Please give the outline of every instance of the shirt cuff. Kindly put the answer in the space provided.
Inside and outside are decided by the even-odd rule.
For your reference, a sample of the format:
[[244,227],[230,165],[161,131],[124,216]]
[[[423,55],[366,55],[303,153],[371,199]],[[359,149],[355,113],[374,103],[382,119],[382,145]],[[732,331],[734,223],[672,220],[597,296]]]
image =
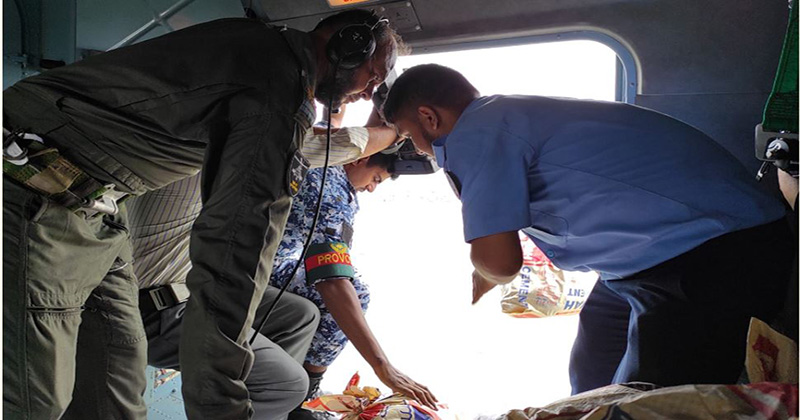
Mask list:
[[[350,127],[340,129],[331,134],[331,150],[329,162],[330,166],[344,165],[360,158],[367,145],[369,138],[369,133],[366,127]],[[326,134],[318,134],[320,135],[308,134],[305,139],[302,151],[312,168],[318,168],[323,166],[325,161],[326,140]]]

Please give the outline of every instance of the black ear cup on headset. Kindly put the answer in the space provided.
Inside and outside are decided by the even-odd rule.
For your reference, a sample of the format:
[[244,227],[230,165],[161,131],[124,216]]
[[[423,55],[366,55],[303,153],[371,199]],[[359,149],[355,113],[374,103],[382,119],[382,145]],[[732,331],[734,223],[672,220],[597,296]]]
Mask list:
[[347,25],[342,28],[333,34],[326,47],[327,56],[332,63],[338,63],[338,67],[342,69],[355,69],[368,60],[373,54],[376,48],[376,42],[373,33],[374,28],[383,21],[374,17],[363,23]]

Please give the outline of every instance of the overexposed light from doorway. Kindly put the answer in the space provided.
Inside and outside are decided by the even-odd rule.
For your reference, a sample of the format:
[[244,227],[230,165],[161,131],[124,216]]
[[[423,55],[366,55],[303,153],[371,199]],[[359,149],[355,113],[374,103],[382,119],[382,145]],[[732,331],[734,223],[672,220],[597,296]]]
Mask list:
[[[428,386],[440,400],[450,406],[448,417],[470,418],[503,413],[511,409],[542,405],[570,395],[567,369],[570,349],[577,329],[577,316],[537,319],[514,319],[500,312],[500,292],[496,288],[474,306],[470,305],[472,268],[469,258],[469,246],[464,243],[459,203],[441,172],[432,175],[402,176],[397,180],[384,182],[373,194],[359,194],[361,209],[356,218],[352,260],[371,290],[371,303],[366,317],[390,361],[399,369],[415,380]],[[482,95],[513,94],[556,96],[613,101],[615,96],[615,53],[609,48],[594,41],[568,41],[400,57],[396,67],[399,73],[417,64],[436,63],[456,69],[475,85]],[[357,371],[362,375],[362,385],[376,386],[388,392],[351,344],[326,373],[322,386],[325,391],[340,393],[352,374]],[[371,104],[364,101],[347,106],[343,126],[364,125],[371,110]]]

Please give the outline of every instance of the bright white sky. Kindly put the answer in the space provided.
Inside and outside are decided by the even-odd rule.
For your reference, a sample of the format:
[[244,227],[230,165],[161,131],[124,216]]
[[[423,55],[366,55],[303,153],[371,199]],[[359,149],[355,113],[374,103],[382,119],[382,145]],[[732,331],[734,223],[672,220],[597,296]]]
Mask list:
[[[464,419],[504,413],[510,409],[544,405],[570,395],[567,369],[569,354],[577,326],[577,315],[543,319],[515,319],[501,313],[499,289],[492,291],[475,306],[470,305],[472,268],[463,238],[460,205],[442,173],[423,176],[404,176],[384,183],[373,194],[363,193],[359,196],[361,209],[356,218],[352,260],[370,287],[372,299],[367,319],[390,361],[413,379],[428,386],[450,409],[443,417]],[[564,42],[400,57],[397,66],[398,71],[423,63],[438,63],[461,71],[483,94],[530,94],[614,101],[615,55],[608,47],[589,41]],[[351,344],[325,374],[322,390],[340,394],[353,372],[361,373],[362,385],[377,386],[384,392],[389,391],[377,378]],[[371,103],[361,102],[348,106],[343,126],[363,126],[371,109]]]

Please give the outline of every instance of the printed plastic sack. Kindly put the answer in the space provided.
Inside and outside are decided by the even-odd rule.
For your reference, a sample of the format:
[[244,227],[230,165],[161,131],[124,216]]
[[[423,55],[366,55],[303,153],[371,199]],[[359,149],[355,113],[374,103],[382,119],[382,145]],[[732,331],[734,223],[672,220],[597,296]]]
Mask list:
[[496,418],[498,420],[548,420],[671,419],[743,419],[773,420],[796,419],[798,414],[798,386],[794,384],[767,382],[745,385],[682,385],[646,391],[638,391],[625,385],[612,385],[575,395],[555,402],[540,408],[533,407],[522,410],[512,410]]
[[560,270],[539,250],[528,236],[519,232],[523,256],[523,266],[518,277],[511,282],[501,287],[502,293],[501,307],[503,312],[518,318],[535,318],[559,315],[575,314],[579,312],[598,278],[597,274],[593,272],[572,272]]
[[770,326],[756,318],[751,318],[748,335],[745,365],[747,374],[750,382],[778,382],[798,384],[798,346],[791,339],[774,330]]
[[344,415],[341,420],[440,420],[436,413],[416,401],[398,394],[394,394],[384,398],[380,398],[380,392],[377,388],[371,387],[358,388],[360,377],[357,372],[350,380],[343,394],[333,395],[323,395],[310,401],[303,403],[303,408],[313,411],[325,411]]

